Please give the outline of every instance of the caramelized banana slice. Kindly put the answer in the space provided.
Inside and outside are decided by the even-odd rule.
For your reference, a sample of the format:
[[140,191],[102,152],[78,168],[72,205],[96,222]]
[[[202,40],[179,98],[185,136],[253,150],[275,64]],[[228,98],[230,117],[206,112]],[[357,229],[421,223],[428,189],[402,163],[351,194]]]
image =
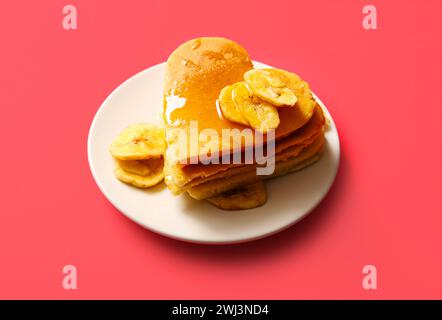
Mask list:
[[239,210],[250,209],[258,207],[264,204],[267,200],[267,194],[264,182],[262,181],[258,181],[256,182],[245,186],[239,189],[233,190],[211,198],[207,199],[211,204],[221,209],[228,210]]
[[129,173],[138,174],[136,175],[146,176],[159,169],[163,167],[163,158],[154,158],[156,159],[140,160],[117,160],[117,163],[120,168]]
[[110,147],[111,154],[116,158],[122,160],[138,160],[154,158],[158,158],[162,156],[166,149],[164,128],[154,125],[141,123],[143,124],[133,124],[126,128],[115,138]]
[[[162,160],[158,162],[156,158],[155,161],[147,160],[145,164],[141,164],[147,167],[145,172],[149,172],[146,174],[142,175],[131,172],[125,171],[120,165],[123,161],[118,161],[114,172],[116,177],[121,181],[132,185],[139,188],[146,188],[151,187],[157,184],[162,181],[164,177],[163,170],[163,159],[159,159]],[[134,168],[136,166],[127,166],[126,162],[126,168],[130,167],[130,169],[139,170]]]
[[232,95],[232,90],[235,85],[228,85],[221,90],[219,97],[219,105],[222,112],[223,117],[231,121],[239,123],[248,126],[249,124],[247,120],[241,113],[239,109],[233,100]]
[[233,99],[236,105],[242,114],[247,120],[250,126],[257,130],[264,131],[277,128],[280,122],[278,111],[274,106],[253,95],[252,91],[250,90],[245,82],[240,82],[234,85],[232,92]]
[[275,69],[253,69],[248,71],[244,74],[244,78],[247,83],[254,94],[260,98],[276,106],[293,106],[297,102],[297,98],[295,94],[291,89],[287,87],[287,83],[272,71]]

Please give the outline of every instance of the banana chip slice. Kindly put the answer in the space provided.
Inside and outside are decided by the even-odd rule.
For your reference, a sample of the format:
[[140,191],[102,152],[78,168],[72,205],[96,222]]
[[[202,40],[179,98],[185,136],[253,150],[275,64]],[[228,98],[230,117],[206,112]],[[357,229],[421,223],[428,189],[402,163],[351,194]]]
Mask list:
[[140,123],[142,124],[133,124],[126,128],[115,138],[110,147],[111,154],[116,158],[122,160],[138,160],[154,158],[158,158],[162,156],[166,149],[164,129],[156,125]]
[[275,69],[253,69],[248,71],[244,74],[244,78],[247,83],[254,94],[260,98],[276,106],[293,106],[297,101],[297,97],[291,89],[287,87],[287,83],[281,78],[279,74],[274,72]]
[[136,175],[146,176],[162,168],[164,163],[163,158],[154,158],[156,159],[140,160],[116,160],[119,167],[125,171],[129,173],[138,174]]
[[284,77],[288,88],[289,88],[294,92],[298,99],[297,104],[301,111],[307,114],[312,114],[316,105],[316,101],[314,99],[309,85],[306,81],[302,80],[299,76],[293,73],[284,70],[278,69],[268,69],[273,71],[273,73],[278,74],[282,77]]
[[234,102],[232,96],[232,91],[235,85],[228,85],[221,90],[219,97],[219,102],[220,108],[222,112],[223,117],[231,121],[239,123],[248,126],[249,124],[246,118],[242,114],[237,106]]
[[264,131],[277,128],[280,122],[279,115],[276,107],[253,95],[252,91],[250,90],[245,82],[240,82],[235,84],[232,91],[233,100],[243,116],[246,118],[250,126],[257,130]]
[[[131,161],[118,161],[114,172],[116,177],[121,181],[132,185],[139,188],[148,188],[153,186],[159,183],[163,180],[164,176],[163,171],[163,159],[147,160],[143,163],[139,162],[136,164]],[[133,172],[135,171],[140,173],[142,172],[145,174],[138,174]],[[130,169],[132,171],[127,171],[122,168]]]
[[260,180],[260,181],[245,186],[239,189],[233,190],[211,198],[207,199],[211,204],[221,209],[228,210],[239,210],[250,209],[258,207],[264,204],[267,200],[267,194],[264,182]]

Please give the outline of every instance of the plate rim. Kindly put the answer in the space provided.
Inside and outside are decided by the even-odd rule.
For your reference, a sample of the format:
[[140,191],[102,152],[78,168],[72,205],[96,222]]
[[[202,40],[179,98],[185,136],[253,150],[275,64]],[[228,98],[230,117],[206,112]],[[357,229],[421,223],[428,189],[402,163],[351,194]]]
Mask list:
[[[96,185],[105,197],[123,216],[142,227],[150,231],[165,237],[180,241],[194,244],[213,245],[230,245],[250,242],[269,237],[285,230],[291,227],[309,215],[323,200],[328,194],[336,179],[339,170],[341,154],[340,149],[340,143],[339,133],[335,123],[328,109],[318,96],[312,92],[314,97],[325,112],[328,117],[327,118],[331,123],[336,131],[337,145],[336,143],[337,164],[334,168],[329,184],[326,188],[324,194],[317,200],[313,204],[310,209],[306,211],[300,216],[289,223],[279,228],[256,236],[240,239],[228,241],[206,240],[198,240],[177,236],[173,234],[165,232],[140,221],[135,220],[128,214],[108,195],[97,176],[94,166],[92,164],[92,153],[91,149],[92,139],[92,135],[100,114],[109,100],[132,81],[139,77],[148,70],[163,68],[166,62],[162,62],[146,68],[134,74],[118,85],[113,90],[105,99],[95,113],[88,131],[87,142],[87,155],[89,168]],[[274,68],[269,65],[258,61],[252,60],[254,66],[259,66],[259,68],[267,67]]]

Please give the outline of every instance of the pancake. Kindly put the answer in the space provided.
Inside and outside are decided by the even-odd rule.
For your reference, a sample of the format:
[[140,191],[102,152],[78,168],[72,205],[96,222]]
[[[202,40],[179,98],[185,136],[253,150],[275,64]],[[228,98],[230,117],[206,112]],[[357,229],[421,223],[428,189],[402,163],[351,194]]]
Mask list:
[[[235,167],[231,167],[224,171],[221,171],[214,174],[203,177],[199,177],[192,180],[184,186],[186,188],[195,186],[205,182],[219,178],[226,178],[234,175],[239,174],[246,172],[255,171],[258,166],[255,162],[254,164],[250,165],[240,165]],[[280,161],[284,161],[290,158],[296,157],[298,155],[310,144],[320,137],[319,135],[315,136],[305,144],[303,144],[292,146],[277,154],[276,153],[275,160],[277,164]]]
[[[205,178],[214,176],[218,177],[225,172],[226,176],[232,175],[228,172],[234,168],[235,168],[234,172],[238,172],[238,167],[248,166],[244,164],[212,164],[210,165],[196,164],[194,165],[189,165],[183,168],[175,167],[169,172],[172,182],[179,188],[183,187],[190,183],[194,185],[201,182]],[[275,149],[275,154],[278,160],[278,155],[283,151],[292,147],[297,146],[302,148],[309,144],[320,134],[321,134],[325,119],[322,109],[317,105],[313,116],[307,124],[286,137],[277,141]],[[289,151],[295,152],[296,148]],[[244,161],[244,155],[240,158]],[[256,169],[256,163],[252,166]]]
[[[278,107],[280,122],[272,137],[264,135],[262,140],[255,140],[255,131],[247,126],[224,119],[218,105],[218,98],[221,91],[225,86],[244,80],[244,73],[253,68],[252,62],[246,50],[231,40],[220,38],[198,38],[187,42],[178,47],[170,56],[167,62],[164,84],[163,116],[165,125],[167,150],[164,156],[164,169],[165,183],[174,195],[186,192],[192,197],[199,200],[208,199],[259,181],[268,179],[301,169],[315,162],[320,158],[324,144],[324,127],[325,119],[322,109],[314,100],[304,97],[308,103],[297,103],[291,107]],[[264,148],[269,139],[275,139],[275,171],[269,175],[257,175],[258,164],[256,160],[251,163],[245,163],[244,154],[251,148]],[[201,161],[202,155],[207,157],[208,149],[210,159],[219,160],[227,154],[241,155],[242,162],[225,164]],[[207,129],[216,134],[217,140],[203,139],[200,134]],[[236,130],[242,134],[232,137],[223,135],[224,130]]]
[[254,170],[238,174],[227,178],[223,177],[203,183],[193,187],[185,189],[192,198],[199,200],[207,199],[230,190],[252,183],[259,180],[266,180],[305,168],[307,166],[312,164],[318,160],[321,156],[324,144],[324,137],[322,134],[316,141],[306,148],[297,156],[289,158],[285,160],[277,161],[275,165],[275,172],[271,175],[264,175],[258,176]]
[[[217,99],[222,88],[239,81],[243,81],[243,74],[254,67],[246,50],[229,39],[208,37],[191,40],[178,47],[168,58],[164,83],[164,105],[163,112],[166,129],[166,140],[168,147],[166,154],[167,160],[171,165],[186,166],[192,159],[196,159],[206,151],[210,142],[202,141],[195,147],[190,146],[191,136],[191,123],[195,120],[198,126],[197,134],[205,129],[212,129],[222,138],[222,129],[235,129],[242,130],[248,128],[240,124],[229,121],[220,117],[217,106]],[[305,125],[313,115],[314,108],[303,109],[295,106],[291,107],[279,108],[280,124],[275,131],[275,140],[286,136]],[[220,152],[234,152],[233,145],[219,139],[217,146],[210,146]],[[186,143],[187,152],[181,152],[183,147],[177,136],[182,132],[187,136]],[[238,143],[243,148],[254,147],[243,143]]]

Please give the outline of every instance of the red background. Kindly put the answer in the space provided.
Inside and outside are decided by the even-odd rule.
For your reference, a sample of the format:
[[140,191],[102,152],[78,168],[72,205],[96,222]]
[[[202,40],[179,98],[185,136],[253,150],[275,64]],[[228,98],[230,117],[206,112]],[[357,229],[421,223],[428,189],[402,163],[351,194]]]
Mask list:
[[[225,1],[215,4],[210,1],[2,1],[0,5],[0,88],[2,100],[0,205],[0,298],[358,298],[442,298],[442,24],[442,1],[349,1]],[[148,232],[119,214],[99,191],[89,171],[86,153],[86,143],[89,126],[100,104],[113,89],[130,76],[152,65],[162,62],[177,45],[191,38],[206,35],[224,36],[241,43],[255,60],[297,72],[307,80],[332,113],[341,137],[342,159],[336,183],[322,204],[307,218],[295,226],[275,236],[247,244],[215,247],[183,243]],[[362,6],[369,3],[376,5],[378,12],[378,31],[367,31],[362,28]],[[362,288],[362,266],[373,263],[378,269],[378,290],[367,291]],[[62,27],[62,7],[68,4],[76,5],[78,12],[78,30],[65,31]],[[62,266],[72,264],[78,268],[78,290],[62,289]]]

